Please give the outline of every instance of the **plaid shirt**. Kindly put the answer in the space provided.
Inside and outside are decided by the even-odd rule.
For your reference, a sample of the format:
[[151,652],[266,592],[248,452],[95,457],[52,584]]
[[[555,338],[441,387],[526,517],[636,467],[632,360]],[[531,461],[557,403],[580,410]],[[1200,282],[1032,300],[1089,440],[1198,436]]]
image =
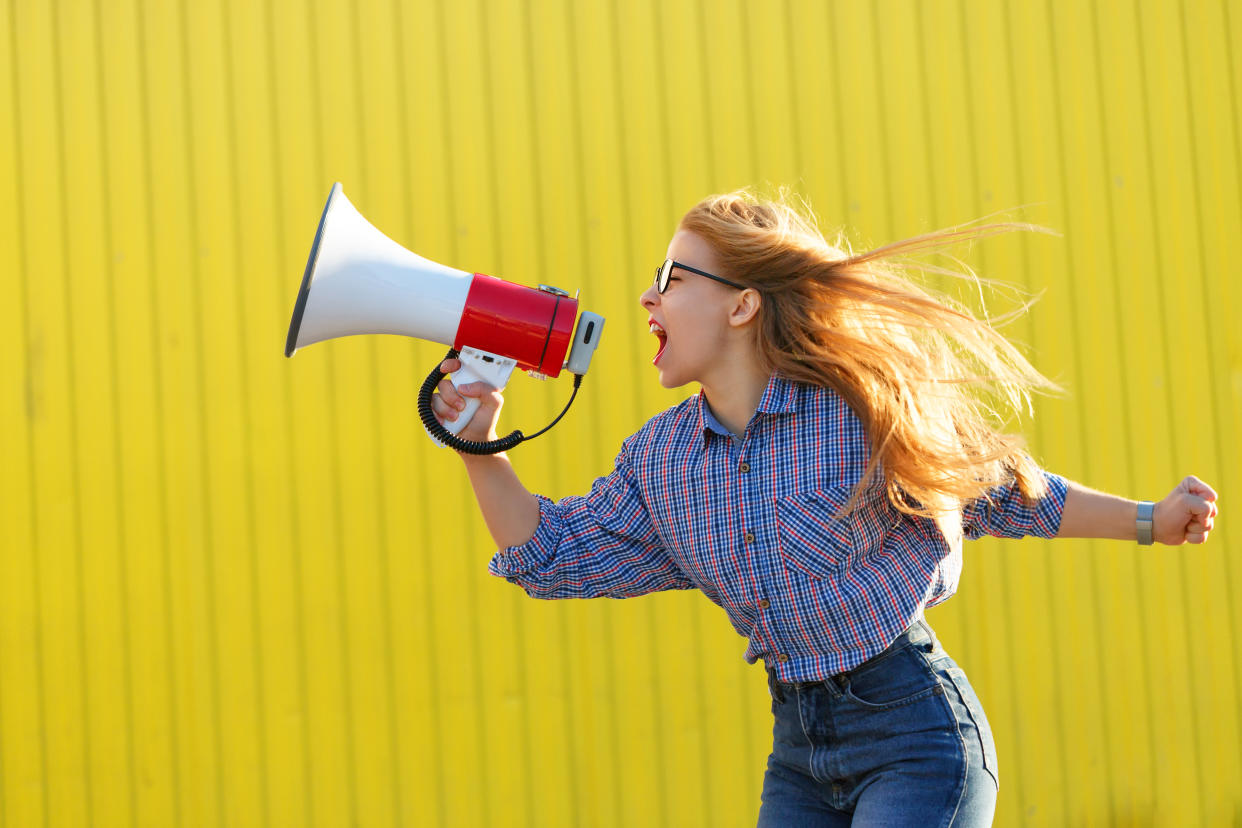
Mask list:
[[[863,424],[835,391],[772,377],[755,414],[737,445],[714,421],[701,393],[656,416],[623,443],[612,473],[596,480],[589,494],[555,501],[539,496],[540,523],[530,542],[497,552],[488,571],[520,585],[534,598],[630,597],[661,590],[697,588],[725,610],[738,633],[749,639],[745,660],[764,659],[784,682],[820,680],[851,668],[880,652],[928,607],[946,600],[957,590],[962,567],[961,537],[948,540],[933,521],[897,513],[877,486],[868,490],[858,509],[845,519],[833,517],[861,478],[870,454]],[[1027,506],[1014,486],[1002,487],[963,508],[962,526],[965,536],[1054,536],[1059,527],[1068,485],[1062,477],[1045,473],[1050,494]]]

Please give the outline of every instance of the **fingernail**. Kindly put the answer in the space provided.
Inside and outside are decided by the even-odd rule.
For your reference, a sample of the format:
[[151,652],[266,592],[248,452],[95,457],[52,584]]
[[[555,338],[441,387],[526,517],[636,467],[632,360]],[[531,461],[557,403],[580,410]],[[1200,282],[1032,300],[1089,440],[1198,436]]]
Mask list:
[[456,409],[460,410],[464,410],[466,404],[464,400],[459,400],[454,404]]

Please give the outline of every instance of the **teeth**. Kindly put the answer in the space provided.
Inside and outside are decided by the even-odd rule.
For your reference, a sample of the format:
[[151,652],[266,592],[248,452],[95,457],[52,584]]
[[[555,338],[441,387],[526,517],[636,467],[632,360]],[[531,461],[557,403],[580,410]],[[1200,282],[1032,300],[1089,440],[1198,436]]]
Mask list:
[[657,323],[652,320],[649,324],[649,329],[651,333],[662,336],[666,334],[665,330]]

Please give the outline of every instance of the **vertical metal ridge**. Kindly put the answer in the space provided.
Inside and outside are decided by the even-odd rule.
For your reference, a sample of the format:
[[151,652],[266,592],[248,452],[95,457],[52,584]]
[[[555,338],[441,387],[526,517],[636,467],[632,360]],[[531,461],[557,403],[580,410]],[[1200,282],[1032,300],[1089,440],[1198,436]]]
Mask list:
[[[667,94],[667,65],[664,59],[666,44],[659,21],[660,2],[653,0],[650,5],[652,18],[655,22],[653,36],[655,47],[653,65],[655,70],[656,86],[655,94],[661,116],[661,123],[672,123]],[[668,139],[659,142],[660,173],[659,180],[663,186],[663,197],[659,200],[664,206],[664,213],[674,220],[669,209],[672,197],[671,184],[671,161]],[[669,810],[672,798],[666,782],[667,775],[662,771],[658,775],[658,791],[659,811],[662,825],[668,825],[671,817]],[[668,733],[660,683],[654,670],[651,679],[651,689],[655,703],[658,734]],[[655,623],[651,623],[648,629],[651,635],[649,652],[659,652],[659,643],[656,639]],[[705,73],[702,81],[704,102],[710,102],[711,98]],[[649,617],[654,621],[659,616],[649,604]],[[656,752],[662,766],[664,750]],[[705,103],[708,118],[711,118],[710,103]]]
[[[81,475],[82,455],[79,434],[78,373],[75,358],[75,316],[72,305],[73,284],[70,269],[69,189],[67,180],[65,79],[61,45],[62,9],[58,3],[50,7],[52,19],[51,57],[54,95],[58,195],[59,233],[61,252],[61,279],[64,291],[62,309],[65,321],[65,347],[68,402],[69,406],[67,442],[73,468],[66,474],[71,487],[77,622],[77,647],[76,660],[79,671],[80,705],[85,815],[88,823],[94,823],[94,788],[91,764],[92,752],[90,704],[91,685],[86,656],[87,625],[86,620],[85,548],[82,507],[83,497]],[[44,781],[50,785],[56,781],[54,777]]]
[[792,144],[794,168],[797,172],[795,184],[801,192],[812,183],[805,180],[804,166],[805,160],[802,137],[803,126],[801,115],[802,100],[798,93],[800,75],[794,53],[794,28],[792,20],[792,0],[782,0],[782,24],[787,46],[784,67],[788,80],[786,87],[788,91],[787,105],[792,126],[790,131],[793,137]]
[[[983,215],[986,209],[981,202],[982,175],[974,137],[978,119],[973,95],[967,93],[965,97],[967,112],[967,153],[973,185],[970,189],[976,215]],[[1010,653],[1018,649],[1014,634],[1019,626],[1013,616],[1011,602],[1006,594],[1000,602],[1006,629],[1006,636],[1012,644],[1002,655],[1010,688],[1020,687],[1019,671]],[[1017,139],[1020,131],[1016,107],[1011,107],[1012,130],[1015,141],[1014,161],[1021,181],[1020,172],[1022,167],[1021,144]],[[1030,794],[1022,774],[1016,774],[1018,813],[1025,813]],[[1006,41],[1004,50],[1013,56],[1013,26],[1008,7],[1003,5],[1002,11]],[[1011,101],[1018,101],[1014,68],[1011,59],[1005,62],[1007,87]],[[1032,270],[1030,244],[1024,237],[1021,246],[1024,273],[1030,274]],[[970,42],[965,14],[959,4],[959,17],[963,44]],[[1043,446],[1047,432],[1042,419],[1037,419],[1033,426]],[[1037,325],[1029,325],[1029,334],[1034,349]],[[968,61],[962,56],[963,71],[969,80],[971,72]],[[1044,574],[1045,580],[1051,576],[1051,568],[1045,557]],[[986,263],[986,253],[980,250],[980,261]],[[1007,584],[1007,577],[1001,577],[1001,584]],[[1020,196],[1020,200],[1025,202],[1025,197]],[[964,56],[964,49],[958,52]]]
[[[328,443],[329,471],[331,476],[333,529],[332,535],[336,580],[338,647],[342,667],[347,673],[351,672],[352,659],[348,603],[344,582],[345,565],[344,492],[341,479],[341,424],[336,405],[335,393],[341,372],[339,353],[334,349],[328,349],[326,356],[328,380],[325,384],[323,406],[328,426]],[[307,5],[309,72],[309,87],[317,93],[311,96],[314,173],[321,175],[326,171],[326,153],[321,132],[325,125],[322,98],[323,85],[318,44],[320,37],[319,20],[315,3]],[[341,691],[341,720],[343,724],[346,772],[345,777],[346,806],[352,820],[358,822],[358,795],[354,770],[356,766],[355,727],[350,679],[348,675],[339,678]]]
[[[1196,138],[1199,124],[1191,81],[1192,72],[1187,35],[1185,0],[1176,0],[1183,75],[1182,95],[1188,118],[1188,152],[1192,173],[1190,184],[1193,195],[1195,240],[1199,260],[1198,281],[1202,290],[1201,296],[1205,298],[1211,295],[1206,281],[1207,251],[1204,234],[1203,192],[1201,186],[1202,174]],[[1216,370],[1215,346],[1218,341],[1213,331],[1211,313],[1203,313],[1199,320],[1205,332],[1206,343],[1205,354],[1209,378],[1219,376]],[[1198,704],[1190,704],[1189,708],[1192,725],[1190,737],[1197,770],[1203,753],[1201,735],[1204,731],[1204,721]],[[1218,445],[1219,423],[1217,419],[1218,405],[1216,384],[1209,380],[1205,392],[1209,401],[1208,424],[1211,444]],[[1186,557],[1179,557],[1179,565],[1185,576],[1181,581],[1181,604],[1185,612],[1198,603],[1190,591]],[[1202,812],[1208,813],[1212,799],[1208,789],[1207,773],[1195,772]],[[1196,649],[1196,638],[1192,633],[1194,625],[1186,623],[1186,650],[1193,654]],[[1192,669],[1188,677],[1192,691],[1205,679]],[[1227,554],[1222,556],[1228,572],[1231,557]]]
[[[447,45],[442,45],[436,53],[440,63],[442,85],[440,123],[442,145],[444,149],[445,168],[451,171],[456,169],[457,150],[451,134],[452,119],[450,65]],[[461,260],[459,235],[455,230],[460,208],[455,188],[449,187],[444,198],[446,210],[450,217],[449,230],[449,248],[453,263]],[[447,797],[449,784],[444,775],[438,773],[438,778],[441,812],[441,825],[452,828],[452,808]],[[448,44],[446,15],[450,12],[441,3],[431,3],[437,27],[437,44]],[[444,733],[436,716],[437,745],[446,745]],[[430,683],[434,693],[433,698],[440,698],[438,679],[433,678]],[[435,627],[428,627],[429,638],[434,638],[436,633]],[[430,575],[430,566],[426,570]]]
[[[618,154],[620,178],[619,204],[623,237],[631,240],[635,238],[633,215],[632,179],[628,155],[623,149],[629,145],[627,138],[627,120],[624,116],[623,80],[624,76],[620,42],[618,34],[621,28],[618,5],[626,0],[612,0],[607,6],[610,55],[609,60],[615,106],[613,125],[617,146],[622,149]],[[627,335],[621,338],[629,347],[627,366],[635,366],[641,363],[637,346],[638,338]],[[631,273],[637,270],[632,252],[633,246],[631,242],[624,245],[621,263],[625,273]],[[619,730],[613,730],[619,781],[624,779]],[[641,419],[642,405],[638,395],[627,395],[631,404],[631,414],[634,419]],[[615,672],[619,672],[616,655],[619,651],[613,639],[610,643],[610,662]],[[658,767],[661,763],[658,750],[652,760]],[[613,727],[618,725],[616,711],[614,706]],[[658,709],[652,713],[658,719],[661,715]],[[615,634],[615,626],[609,626],[610,631]],[[665,795],[661,784],[659,796]],[[630,387],[636,386],[631,376]],[[662,802],[660,813],[664,813]],[[610,699],[616,698],[614,693]]]
[[[534,797],[529,792],[537,788],[530,771],[537,765],[533,749],[535,734],[532,726],[531,691],[530,679],[525,658],[517,658],[517,682],[525,696],[521,720],[522,724],[523,742],[521,747],[523,762],[511,772],[520,778],[519,788],[529,793],[522,797],[521,806],[528,826],[537,825]],[[493,88],[493,74],[492,49],[486,44],[480,51],[479,59],[482,65],[482,84],[484,123],[481,131],[487,146],[488,179],[493,182],[500,181],[500,173],[496,166],[495,125],[495,96]],[[501,272],[508,273],[508,258],[503,233],[498,231],[494,234],[495,240],[496,261]],[[515,610],[511,617],[516,640],[523,646],[527,642],[525,614]],[[502,225],[503,218],[499,197],[495,192],[489,201],[492,226],[499,229]],[[481,15],[482,30],[480,40],[484,44],[492,43],[492,29],[489,15],[485,13]],[[533,51],[533,44],[527,38],[528,74],[527,90],[533,86],[534,80],[529,57]],[[541,274],[546,271],[541,245],[537,245],[537,271]],[[536,170],[535,181],[538,189],[540,179],[537,146],[532,156],[532,168]],[[543,226],[537,217],[536,238],[542,239]],[[535,203],[541,205],[541,193],[537,188]],[[539,119],[532,108],[532,123],[538,123]],[[535,216],[543,215],[540,210],[536,210]],[[571,726],[567,732],[574,732]]]
[[[105,315],[109,321],[107,327],[113,424],[112,459],[116,491],[124,498],[126,490],[122,447],[123,441],[119,349],[116,332],[120,319],[116,303],[117,281],[114,237],[115,233],[111,213],[113,190],[110,172],[111,148],[107,118],[107,90],[109,85],[105,83],[104,40],[102,34],[102,10],[97,0],[93,5],[95,48],[96,116],[99,127],[101,162],[99,166],[103,210],[101,216],[105,258],[103,270],[108,286]],[[124,700],[126,792],[131,820],[136,820],[138,799],[136,778],[132,642],[128,558],[131,546],[125,508],[116,509],[117,528],[116,544],[120,614],[122,696]]]
[[[1235,168],[1235,191],[1242,194],[1242,137],[1238,114],[1240,101],[1236,83],[1236,69],[1230,35],[1232,28],[1230,13],[1230,0],[1221,0],[1221,9],[1224,23],[1222,27],[1224,46],[1230,118],[1232,130],[1232,149]],[[1234,648],[1233,667],[1234,688],[1242,688],[1242,656],[1236,655],[1242,648],[1242,631],[1238,625],[1238,613],[1229,612],[1231,628],[1230,638]],[[1226,554],[1226,567],[1230,575],[1225,584],[1228,607],[1238,607],[1239,603],[1234,592],[1234,587],[1239,581],[1236,571]],[[1242,693],[1235,704],[1242,714]],[[1242,739],[1238,744],[1238,756],[1242,759]]]
[[[756,75],[752,53],[752,37],[744,28],[739,34],[742,72],[744,80],[741,91],[745,99],[744,109],[747,114],[745,127],[749,145],[749,158],[751,169],[747,178],[753,185],[763,169],[760,159],[757,120],[757,96],[755,92]],[[743,25],[745,14],[745,7],[751,5],[743,2],[738,4],[739,28]],[[704,47],[705,38],[699,37],[700,48]],[[708,74],[706,67],[711,64],[704,62],[704,77]],[[697,0],[701,9],[703,0]],[[765,180],[765,186],[771,183]],[[705,798],[710,799],[705,791]],[[710,810],[704,813],[711,814]]]
[[[1143,116],[1143,131],[1147,164],[1150,213],[1154,230],[1152,241],[1154,252],[1153,260],[1158,268],[1162,267],[1164,246],[1160,229],[1161,213],[1156,191],[1157,174],[1154,148],[1152,142],[1152,127],[1150,98],[1151,89],[1146,62],[1146,51],[1141,48],[1145,32],[1141,2],[1134,0],[1133,6],[1139,37],[1139,86],[1144,91],[1140,97]],[[1169,332],[1163,316],[1160,315],[1159,334],[1161,368],[1163,376],[1172,377],[1169,355]],[[1167,392],[1162,395],[1168,423],[1175,422],[1171,394]],[[1148,704],[1149,721],[1155,733],[1154,705]],[[1197,760],[1197,749],[1190,759],[1197,765],[1192,775],[1198,777]],[[1183,625],[1188,628],[1185,617],[1186,606],[1182,601]],[[1176,460],[1171,455],[1173,448],[1169,445],[1170,460]],[[1190,734],[1197,744],[1197,734]],[[1160,801],[1158,796],[1155,800],[1158,806]]]
[[[1055,119],[1057,138],[1057,163],[1059,174],[1059,186],[1065,206],[1068,224],[1072,224],[1070,213],[1074,202],[1070,197],[1070,188],[1066,171],[1067,147],[1064,119],[1058,111]],[[1054,28],[1054,0],[1046,0],[1047,36],[1045,40],[1051,72],[1053,89],[1059,95],[1062,88],[1055,45],[1057,41]],[[1074,782],[1066,771],[1072,766],[1063,728],[1059,727],[1055,729],[1057,737],[1056,744],[1063,787],[1072,787]],[[1089,445],[1085,413],[1078,405],[1075,419],[1081,446]],[[1071,348],[1077,377],[1085,377],[1083,348]],[[1079,304],[1071,301],[1071,315],[1076,333],[1082,330]],[[1054,707],[1058,724],[1064,722],[1064,703],[1060,694],[1054,696]],[[1063,246],[1066,272],[1073,272],[1073,252],[1067,242]],[[1055,581],[1051,561],[1045,557],[1046,574],[1051,584]],[[1090,454],[1085,454],[1082,459],[1089,476],[1092,464]],[[1056,637],[1055,626],[1050,613],[1048,621],[1052,640]]]
[[173,638],[173,589],[171,579],[171,533],[168,511],[168,465],[165,397],[167,392],[163,380],[163,356],[158,327],[158,280],[156,272],[155,194],[152,188],[155,178],[150,149],[154,142],[147,81],[151,70],[147,63],[149,38],[143,20],[143,5],[146,0],[135,0],[135,23],[138,48],[136,56],[140,78],[141,132],[144,144],[141,154],[146,200],[148,282],[147,286],[151,326],[148,332],[152,357],[156,429],[153,437],[156,442],[157,517],[161,547],[164,629],[164,655],[166,662],[165,690],[168,695],[170,719],[168,729],[174,823],[182,824],[182,786],[180,768],[180,702],[177,691]]
[[[215,806],[219,819],[226,819],[226,798],[223,767],[223,737],[222,733],[220,659],[215,569],[216,535],[214,521],[215,508],[210,485],[211,454],[209,450],[206,418],[201,410],[197,418],[198,453],[201,466],[204,521],[203,556],[206,579],[207,627],[212,739]],[[195,168],[196,142],[196,126],[192,99],[191,62],[192,56],[187,7],[192,0],[184,0],[177,4],[182,56],[182,105],[187,129],[183,160],[186,168],[188,222],[192,251],[190,271],[191,294],[197,308],[203,307],[199,194],[198,175]],[[206,362],[206,335],[201,314],[192,314],[191,333],[194,350],[194,370],[199,399],[205,401],[207,397]]]
[[[46,707],[47,689],[45,648],[43,624],[43,568],[41,564],[39,522],[37,517],[40,494],[36,469],[36,446],[38,442],[36,431],[30,424],[34,415],[25,418],[28,451],[25,473],[30,500],[29,529],[32,546],[31,562],[34,648],[37,696],[41,806],[44,827],[49,826],[51,807],[48,727]],[[19,208],[16,212],[17,225],[15,239],[22,278],[18,279],[18,295],[22,316],[27,378],[27,408],[32,411],[34,404],[31,386],[33,381],[31,320],[33,315],[32,301],[24,276],[30,272],[28,245],[29,226],[22,205],[26,204],[26,155],[23,148],[23,113],[20,79],[19,41],[17,35],[17,0],[11,0],[8,6],[10,48],[14,143],[14,184]]]
[[[1105,93],[1103,51],[1101,41],[1101,27],[1097,7],[1093,4],[1087,4],[1091,18],[1101,159],[1109,159],[1110,135],[1108,118],[1104,109]],[[1117,257],[1121,244],[1117,213],[1113,191],[1106,167],[1103,184],[1108,229],[1106,259],[1109,264],[1109,280],[1113,289],[1113,310],[1121,307],[1122,292],[1117,269]],[[1118,376],[1123,404],[1118,406],[1123,441],[1133,444],[1134,430],[1129,408],[1125,403],[1131,396],[1127,375],[1123,370]],[[1117,769],[1113,751],[1114,736],[1106,716],[1100,716],[1103,735],[1104,772],[1107,779],[1113,779]],[[1097,630],[1102,634],[1107,629],[1100,600],[1100,582],[1094,565],[1088,569],[1091,577],[1091,605]],[[1137,491],[1136,475],[1128,452],[1122,452],[1124,467],[1122,476],[1129,484],[1131,491]],[[1123,811],[1118,805],[1116,785],[1104,785],[1111,816],[1116,820]],[[1096,648],[1097,666],[1100,676],[1108,675],[1103,646]],[[1122,326],[1117,325],[1115,343],[1118,354],[1125,354]],[[1149,661],[1144,657],[1141,666],[1150,683]],[[1106,709],[1107,700],[1101,696],[1095,700],[1101,710]],[[1155,768],[1151,768],[1153,784],[1156,778]],[[1155,745],[1147,757],[1155,757]]]
[[[394,822],[402,822],[400,795],[401,785],[399,736],[396,720],[398,705],[395,683],[395,654],[393,640],[390,586],[390,559],[393,545],[389,533],[389,500],[384,482],[383,463],[374,456],[371,463],[376,494],[374,514],[377,547],[375,552],[380,580],[379,611],[383,652],[381,669],[385,700],[388,760],[394,770],[391,782],[391,800]],[[363,42],[361,32],[359,0],[351,2],[351,36],[353,47],[354,94],[361,110],[355,122],[358,146],[364,148],[369,146],[365,103],[367,86],[364,82]],[[378,437],[383,434],[381,410],[383,405],[382,382],[376,338],[370,337],[367,349],[367,359],[370,370],[371,423],[372,433]],[[369,188],[371,183],[367,175],[368,165],[362,167],[363,180]]]
[[897,238],[894,208],[895,199],[893,177],[890,171],[891,160],[894,156],[886,107],[887,98],[882,45],[879,39],[880,22],[876,2],[868,3],[871,24],[869,28],[870,44],[870,52],[873,58],[873,69],[877,87],[877,98],[874,111],[878,122],[878,130],[880,134],[880,149],[883,161],[879,166],[883,184],[884,202],[882,212],[886,226],[883,236],[886,240]]
[[[291,554],[293,590],[298,699],[302,715],[298,717],[301,748],[302,801],[306,821],[315,825],[315,816],[308,721],[310,713],[304,578],[300,554]],[[280,121],[276,114],[278,75],[275,59],[277,53],[273,7],[274,0],[264,0],[265,16],[265,39],[272,98],[267,108],[272,137],[270,167],[273,179],[279,269],[282,273],[288,270],[286,229],[288,212],[285,201],[285,184],[280,164],[279,149],[282,145]],[[281,407],[281,421],[289,423],[294,407],[291,372],[282,371],[278,403]],[[290,510],[288,515],[290,540],[296,539],[301,522],[301,509],[297,486],[291,483],[288,487]],[[290,482],[299,479],[297,453],[285,431],[281,441]],[[273,289],[279,285],[273,280]]]
[[[525,67],[528,81],[525,87],[527,108],[531,116],[531,168],[533,172],[533,202],[537,206],[533,213],[534,253],[537,273],[547,272],[547,226],[543,218],[546,207],[546,192],[542,182],[544,178],[539,149],[542,143],[541,119],[537,114],[535,87],[536,75],[534,60],[535,43],[531,18],[531,2],[522,5],[522,31],[519,39],[524,43]],[[561,708],[565,724],[565,750],[568,757],[567,772],[571,812],[575,820],[580,819],[583,808],[579,774],[581,765],[577,741],[575,737],[573,705],[566,703]],[[557,634],[563,652],[571,652],[567,623],[563,617],[558,617],[555,624]],[[544,447],[549,451],[555,480],[559,478],[561,467],[559,442],[554,441]],[[572,688],[568,673],[562,679],[564,691],[563,696],[567,701],[572,698]],[[485,808],[483,814],[486,821],[489,814],[490,808]],[[472,633],[478,629],[474,624],[471,628]]]
[[[569,92],[572,138],[572,167],[574,171],[577,226],[584,272],[588,272],[586,264],[593,259],[591,255],[592,245],[588,225],[588,199],[586,189],[587,170],[584,160],[584,142],[582,125],[583,104],[580,80],[584,69],[578,47],[576,7],[574,0],[570,0],[563,5],[568,16],[566,20]],[[616,705],[611,703],[608,730],[615,759],[616,743]],[[607,675],[605,683],[610,701],[616,700],[613,692],[614,680],[610,659],[602,661]],[[598,430],[592,429],[587,436],[588,456],[597,453],[600,439]],[[592,410],[597,410],[600,395],[591,393],[589,405]],[[592,821],[592,815],[579,809],[578,820],[588,823]],[[531,825],[535,824],[533,812],[528,803],[528,820]],[[616,798],[611,796],[614,814],[616,810]],[[527,756],[531,752],[528,743]],[[524,663],[520,668],[525,671]]]
[[[366,89],[362,80],[363,66],[359,16],[359,0],[348,0],[348,34],[342,33],[350,45],[350,60],[342,62],[342,68],[347,66],[352,82],[350,86],[355,110],[353,127],[360,151],[368,147],[367,132]],[[377,497],[370,504],[371,517],[376,534],[376,548],[367,552],[376,556],[382,568],[388,547],[386,526],[384,489],[379,458],[373,455],[370,462]],[[373,433],[378,434],[380,400],[377,343],[375,337],[368,337],[365,346],[366,369],[369,374],[369,392]],[[367,626],[360,617],[350,622],[355,612],[348,595],[347,560],[342,543],[341,552],[342,617],[347,620],[347,629]],[[365,791],[356,740],[359,724],[356,717],[351,720],[350,774],[356,791]],[[350,669],[345,680],[346,700],[352,717],[356,702],[354,683],[356,656],[351,637],[347,639]],[[380,621],[386,654],[391,652],[391,634],[385,612]],[[369,193],[368,164],[362,163],[359,169],[360,177]],[[361,803],[356,797],[353,818],[357,824],[362,824]],[[387,679],[390,675],[386,660],[381,669]]]
[[[396,83],[399,145],[404,148],[411,147],[410,106],[407,79],[409,72],[402,41],[402,37],[406,27],[402,0],[391,0],[393,45],[396,64]],[[398,712],[400,708],[396,691],[396,652],[390,635],[386,643],[390,662],[390,692],[393,715],[393,731],[396,735],[393,741],[395,824],[400,827],[405,825],[402,792],[405,788],[405,766],[401,742]],[[407,168],[402,178],[401,199],[403,214],[410,239],[417,239],[412,192],[414,176],[412,170]],[[393,624],[393,604],[390,593],[392,583],[390,559],[391,547],[385,552],[384,567],[384,610],[386,624]],[[438,754],[442,751],[438,725],[433,733],[433,743]],[[434,644],[429,643],[430,658],[431,663],[439,663]],[[423,481],[425,490],[426,473],[424,464],[418,464]],[[402,153],[400,162],[405,165],[410,155]],[[437,708],[438,702],[433,689],[432,706]],[[426,609],[428,602],[424,593],[424,600],[418,603]],[[439,824],[438,817],[427,824]],[[434,636],[428,636],[429,642],[434,641]],[[430,629],[429,623],[423,628]]]
[[[706,142],[707,147],[705,171],[712,190],[717,191],[715,175],[718,168],[719,155],[715,137],[716,116],[711,105],[713,99],[709,81],[711,63],[706,46],[706,36],[696,37],[702,93]],[[701,703],[694,706],[697,721],[699,771],[697,775],[700,810],[708,826],[718,824],[711,789],[711,760],[708,748],[712,730],[707,725],[706,706]],[[753,98],[745,91],[750,117],[746,118],[746,129],[750,137],[749,156],[751,167],[747,183],[753,184],[758,171],[756,142],[753,121]],[[667,63],[660,59],[659,91],[664,124],[672,125],[679,123],[672,113],[666,90],[669,85],[665,79],[669,72]],[[705,687],[708,672],[704,647],[695,646],[692,666],[696,687]],[[660,142],[664,182],[673,181],[673,164],[670,135]],[[690,628],[694,641],[705,641],[702,626],[702,616],[697,603],[690,610]],[[749,90],[752,75],[748,49],[742,36],[743,88]],[[702,0],[694,0],[694,10],[700,32],[708,32],[707,11]],[[679,222],[681,217],[675,207],[672,222]],[[671,193],[676,190],[671,186],[664,203],[671,203]],[[664,55],[664,47],[660,45],[660,54]]]
[[[399,23],[393,27],[399,72],[398,88],[399,92],[400,127],[403,147],[410,147],[412,131],[408,114],[411,102],[406,79],[410,72],[400,38],[405,28],[402,0],[392,0],[395,18]],[[428,564],[428,556],[425,552],[419,556],[423,578],[419,579],[422,589],[421,602],[424,637],[430,663],[440,664],[440,646],[433,630],[430,568]],[[445,825],[446,799],[446,784],[441,763],[432,763],[432,787],[436,795],[435,803],[438,810],[429,821],[429,825]],[[411,238],[416,238],[414,202],[411,192],[413,178],[412,170],[402,188],[405,204],[406,218],[411,228]],[[429,7],[436,20],[437,34],[437,59],[443,68],[445,60],[443,44],[443,13],[438,3],[430,3]],[[441,701],[439,685],[431,671],[426,671],[426,684],[430,706],[435,710],[439,709]],[[432,745],[438,755],[444,754],[445,739],[439,716],[432,716]],[[423,497],[418,504],[420,525],[431,525],[432,521],[427,499]],[[418,463],[418,472],[423,492],[428,491],[431,478],[427,464]],[[441,135],[446,137],[449,121],[446,110],[440,113]],[[456,212],[451,190],[444,195],[451,216]],[[451,144],[445,139],[445,155],[451,154]],[[441,94],[442,106],[445,99]]]
[[235,64],[236,52],[232,29],[233,23],[229,0],[220,0],[221,16],[220,56],[224,72],[223,82],[227,123],[224,128],[229,174],[228,190],[232,213],[232,263],[235,312],[235,335],[238,347],[237,384],[239,394],[238,407],[241,413],[241,441],[246,459],[241,484],[250,582],[250,601],[249,616],[253,651],[251,668],[254,672],[255,696],[252,700],[258,733],[245,735],[255,741],[260,765],[257,770],[262,825],[270,825],[270,797],[268,732],[266,716],[266,687],[263,672],[264,639],[259,619],[260,607],[255,467],[254,405],[248,369],[251,359],[245,321],[244,263],[240,254],[244,240],[239,189],[241,179],[239,155]]
[[[927,84],[927,50],[920,39],[915,39],[919,71],[919,86],[923,103],[921,110],[926,138],[923,142],[924,150],[924,167],[927,175],[929,219],[933,229],[945,226],[945,219],[939,216],[936,196],[940,186],[936,172],[937,167],[932,149],[931,133],[935,130],[929,103],[930,96]],[[979,184],[981,176],[978,159],[973,146],[973,130],[976,125],[972,101],[975,91],[969,82],[969,65],[963,56],[962,63],[967,82],[967,91],[964,96],[968,118],[967,141],[972,145],[968,163],[974,186],[969,188],[974,204],[971,220],[983,215],[985,209],[980,202]],[[971,663],[970,653],[978,648],[973,625],[966,625],[961,633],[960,645],[954,645],[961,652],[959,662]],[[1012,629],[1009,625],[1007,596],[1003,562],[997,562],[1001,576],[995,581],[1002,594],[998,603],[1006,623],[1006,629]],[[981,245],[975,254],[981,271],[988,272],[986,245]],[[915,31],[922,31],[924,26],[923,4],[915,3]],[[932,283],[947,294],[949,277],[930,273]],[[946,221],[956,226],[965,217],[953,216]],[[1005,655],[1006,666],[1011,668],[1013,662]],[[965,577],[965,562],[960,577]],[[930,274],[920,274],[926,279]]]

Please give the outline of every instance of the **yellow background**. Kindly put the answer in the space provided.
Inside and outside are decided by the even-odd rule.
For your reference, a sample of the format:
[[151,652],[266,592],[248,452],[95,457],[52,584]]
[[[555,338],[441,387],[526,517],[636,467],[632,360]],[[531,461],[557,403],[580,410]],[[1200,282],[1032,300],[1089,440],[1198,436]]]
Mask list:
[[[989,239],[963,255],[982,272],[1045,295],[1008,333],[1069,395],[1040,401],[1024,429],[1040,462],[1089,486],[1154,500],[1192,472],[1221,491],[1222,523],[1206,547],[1145,549],[1121,542],[982,541],[968,545],[961,593],[929,618],[972,679],[990,715],[1002,759],[998,825],[1230,825],[1242,821],[1241,582],[1230,498],[1238,489],[1242,380],[1239,104],[1242,7],[1230,0],[1110,2],[730,2],[675,0],[300,3],[283,0],[4,0],[0,17],[0,825],[731,826],[753,825],[771,725],[765,683],[721,611],[695,592],[624,601],[537,602],[484,570],[492,549],[456,458],[429,445],[414,416],[415,389],[444,348],[397,337],[355,337],[282,357],[286,327],[318,216],[332,181],[385,233],[433,261],[574,291],[609,324],[578,403],[558,429],[513,453],[528,486],[555,496],[583,491],[647,417],[686,394],[658,389],[638,294],[647,285],[679,215],[703,194],[749,184],[788,184],[811,200],[827,230],[846,227],[857,244],[876,244],[1009,208],[1064,235]],[[531,432],[561,409],[569,382],[512,381],[505,422]]]

